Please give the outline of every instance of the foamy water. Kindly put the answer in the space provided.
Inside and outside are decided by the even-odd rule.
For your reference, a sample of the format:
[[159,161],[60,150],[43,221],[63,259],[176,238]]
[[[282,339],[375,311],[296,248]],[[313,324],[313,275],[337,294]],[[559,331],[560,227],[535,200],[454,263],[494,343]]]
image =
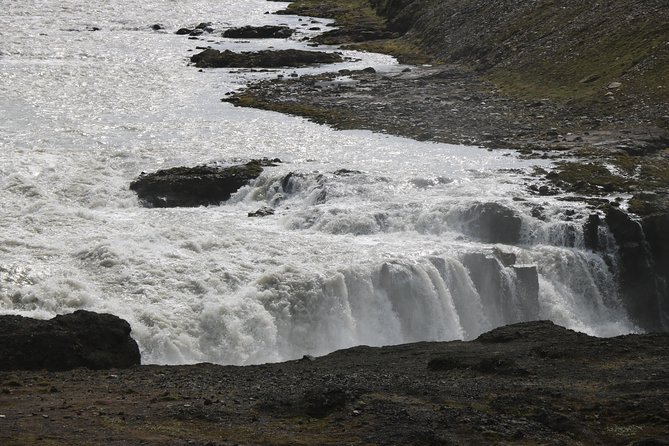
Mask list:
[[[247,50],[266,48],[300,48],[306,31],[289,40],[239,41],[219,37],[224,27],[284,23],[303,30],[313,25],[306,19],[265,14],[285,4],[256,0],[131,2],[118,0],[97,3],[49,0],[30,2],[4,1],[0,21],[0,311],[44,318],[81,308],[114,313],[130,321],[145,363],[188,363],[202,361],[239,364],[281,360],[361,344],[379,345],[424,340],[471,338],[492,327],[524,318],[514,270],[505,267],[498,286],[511,290],[504,315],[477,290],[461,259],[469,252],[491,254],[494,248],[516,254],[518,264],[536,266],[539,273],[539,316],[596,335],[615,335],[635,330],[619,304],[612,274],[601,258],[582,249],[563,246],[570,225],[557,217],[569,205],[527,195],[525,184],[531,163],[517,159],[512,153],[414,141],[367,132],[337,131],[297,118],[264,111],[235,108],[219,99],[253,79],[295,71],[198,70],[186,63],[198,46]],[[140,172],[175,166],[241,160],[264,156],[284,160],[222,206],[190,209],[146,209],[127,186]],[[474,202],[498,201],[523,215],[523,243],[512,247],[478,243],[464,232],[458,214]],[[352,60],[336,66],[295,70],[300,74],[322,70],[373,66],[384,73],[401,70],[391,57],[345,51]],[[199,41],[173,34],[177,28],[209,22],[219,31]],[[268,204],[277,210],[274,216],[250,219],[246,214]],[[544,205],[547,223],[529,216],[533,205]],[[342,168],[361,172],[349,175],[334,174]],[[292,172],[290,187],[283,188],[284,177]],[[499,169],[520,169],[517,174],[499,173]],[[161,23],[166,29],[153,32],[153,23]]]

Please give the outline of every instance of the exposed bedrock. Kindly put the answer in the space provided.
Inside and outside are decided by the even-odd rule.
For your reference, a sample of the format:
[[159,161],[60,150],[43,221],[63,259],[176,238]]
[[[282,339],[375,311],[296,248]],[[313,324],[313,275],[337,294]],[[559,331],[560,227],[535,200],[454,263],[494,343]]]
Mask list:
[[646,216],[639,220],[635,220],[627,213],[615,207],[610,207],[606,212],[605,221],[618,246],[620,284],[622,298],[631,317],[642,328],[651,331],[669,331],[669,214],[665,213]]
[[68,370],[80,367],[93,369],[126,368],[140,364],[140,354],[136,341],[130,336],[131,328],[127,321],[110,314],[100,314],[88,311],[80,310],[70,314],[57,316],[49,320],[40,320],[14,315],[0,316],[0,370]]
[[519,242],[522,219],[512,209],[508,208],[501,204],[492,202],[486,203],[477,203],[465,210],[460,216],[463,231],[476,238],[484,242],[493,243],[515,244]]
[[184,167],[177,167],[142,175],[130,184],[130,189],[136,192],[141,201],[150,207],[192,207],[212,205],[217,205],[229,199],[231,195],[257,177],[262,173],[263,167],[275,165],[279,160],[260,159],[252,160],[247,163],[228,167],[206,166]]
[[292,67],[301,67],[311,65],[343,62],[341,54],[316,51],[310,51],[290,49],[286,50],[266,50],[255,52],[244,52],[238,53],[227,50],[222,52],[214,49],[206,49],[200,53],[196,54],[191,57],[191,61],[196,67],[203,68],[269,68]]
[[288,38],[295,32],[287,26],[277,25],[266,25],[264,26],[246,26],[235,28],[230,28],[223,33],[223,37],[230,38]]

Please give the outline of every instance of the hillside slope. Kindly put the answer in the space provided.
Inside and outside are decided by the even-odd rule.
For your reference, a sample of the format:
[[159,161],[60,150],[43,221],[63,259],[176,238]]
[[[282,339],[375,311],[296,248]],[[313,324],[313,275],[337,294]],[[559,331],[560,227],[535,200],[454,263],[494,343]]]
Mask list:
[[[509,92],[525,96],[548,97],[569,100],[605,100],[607,91],[616,90],[617,96],[630,96],[646,102],[659,103],[669,101],[669,4],[663,0],[636,1],[622,0],[595,2],[540,0],[500,0],[493,2],[485,0],[371,0],[377,11],[387,17],[389,29],[406,33],[406,38],[445,62],[465,63],[486,76]],[[657,124],[669,125],[669,117],[659,115]],[[613,82],[622,83],[617,89]]]

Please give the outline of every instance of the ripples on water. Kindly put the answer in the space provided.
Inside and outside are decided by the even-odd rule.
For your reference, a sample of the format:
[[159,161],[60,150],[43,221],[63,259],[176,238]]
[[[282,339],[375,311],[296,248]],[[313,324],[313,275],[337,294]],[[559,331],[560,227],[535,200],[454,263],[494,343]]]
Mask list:
[[[176,29],[209,20],[215,28],[280,23],[306,28],[297,18],[263,14],[284,5],[257,0],[231,1],[88,2],[47,0],[36,2],[9,0],[0,13],[0,197],[0,312],[46,317],[80,308],[111,312],[129,320],[146,362],[183,363],[202,361],[245,363],[282,360],[363,343],[375,345],[413,341],[471,338],[493,326],[523,318],[515,269],[504,267],[494,286],[511,291],[509,302],[490,302],[478,291],[461,259],[468,252],[492,253],[493,246],[472,241],[458,230],[452,215],[474,201],[500,201],[523,214],[524,245],[500,248],[517,254],[519,264],[536,266],[539,272],[539,316],[598,335],[614,335],[635,329],[618,307],[613,278],[601,258],[582,250],[562,247],[561,237],[571,224],[557,221],[557,215],[564,206],[527,196],[521,175],[498,174],[500,168],[528,169],[530,164],[504,152],[413,141],[365,132],[339,132],[296,118],[223,104],[218,99],[251,79],[278,75],[218,70],[199,71],[186,63],[197,45],[244,49],[300,47],[299,39],[241,43],[212,35],[210,43],[173,35]],[[264,156],[285,160],[223,206],[193,209],[143,209],[127,186],[143,170]],[[389,56],[346,52],[359,60],[339,65],[334,69],[372,66],[387,72],[401,69]],[[273,217],[249,220],[245,214],[267,204],[278,207]],[[530,205],[542,203],[553,222],[543,223],[529,216]],[[290,193],[277,186],[290,171],[299,173]],[[363,172],[347,176],[333,174],[341,167]],[[153,23],[162,23],[165,31],[150,30]]]

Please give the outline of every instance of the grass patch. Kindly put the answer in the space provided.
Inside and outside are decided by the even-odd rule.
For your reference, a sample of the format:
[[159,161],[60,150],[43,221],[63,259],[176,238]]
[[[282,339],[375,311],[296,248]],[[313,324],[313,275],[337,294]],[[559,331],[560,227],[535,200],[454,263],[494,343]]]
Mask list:
[[357,128],[361,125],[355,117],[353,113],[345,109],[334,109],[317,107],[302,103],[294,102],[283,102],[267,100],[247,92],[234,95],[234,105],[244,107],[255,108],[272,111],[303,117],[320,124],[328,124],[340,129],[352,129]]
[[390,55],[394,57],[401,63],[415,65],[434,63],[438,62],[435,58],[424,51],[405,37],[400,38],[365,42],[348,45],[343,48]]
[[[496,67],[488,73],[487,77],[507,93],[526,98],[543,97],[561,100],[588,101],[603,99],[608,85],[616,80],[622,82],[621,92],[629,94],[652,94],[659,100],[669,100],[669,69],[666,62],[667,57],[660,53],[669,33],[669,25],[660,23],[633,23],[628,26],[613,27],[609,34],[600,32],[588,38],[575,31],[570,37],[571,45],[561,45],[547,54],[551,57],[519,58],[519,63],[512,66]],[[554,25],[549,19],[542,27],[530,18],[528,24],[547,34]],[[529,53],[537,53],[538,48],[529,48]],[[537,11],[537,17],[542,18],[541,11]]]
[[385,28],[385,19],[378,16],[367,1],[363,0],[297,0],[287,6],[287,10],[294,14],[298,15],[329,18],[335,20],[335,26],[342,27],[370,27]]

